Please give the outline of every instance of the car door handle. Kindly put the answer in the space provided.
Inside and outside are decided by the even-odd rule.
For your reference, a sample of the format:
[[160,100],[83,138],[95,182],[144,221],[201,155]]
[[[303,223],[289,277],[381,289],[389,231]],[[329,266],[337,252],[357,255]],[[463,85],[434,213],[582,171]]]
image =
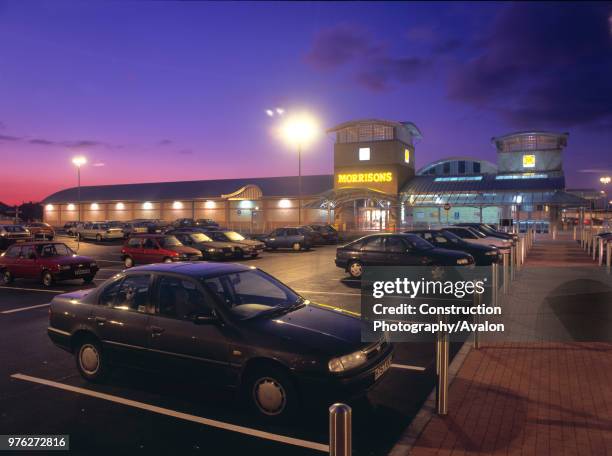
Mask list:
[[150,328],[153,336],[157,335],[161,335],[164,331],[166,329],[157,326],[153,326]]
[[95,322],[99,325],[103,325],[108,320],[104,317],[97,317],[99,316],[95,317]]

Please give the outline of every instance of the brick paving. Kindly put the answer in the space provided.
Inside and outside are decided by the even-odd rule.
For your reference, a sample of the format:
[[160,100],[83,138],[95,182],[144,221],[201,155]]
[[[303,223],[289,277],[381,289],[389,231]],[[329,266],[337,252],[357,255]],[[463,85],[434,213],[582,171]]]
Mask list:
[[[612,344],[600,342],[505,342],[485,345],[480,350],[471,350],[450,387],[449,414],[444,417],[434,415],[418,438],[410,453],[415,456],[492,454],[497,455],[612,455]],[[557,240],[539,239],[529,253],[524,271],[530,266],[595,267],[593,262],[576,242],[564,238]]]

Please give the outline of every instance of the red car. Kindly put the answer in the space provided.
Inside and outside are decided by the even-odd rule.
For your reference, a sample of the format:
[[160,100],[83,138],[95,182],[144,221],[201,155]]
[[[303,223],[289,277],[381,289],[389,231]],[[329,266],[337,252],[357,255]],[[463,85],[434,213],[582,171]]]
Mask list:
[[26,225],[26,227],[30,232],[34,240],[39,239],[52,241],[55,236],[55,232],[52,226],[46,223],[40,222],[33,222]]
[[145,235],[132,235],[125,243],[121,251],[123,261],[126,268],[130,268],[136,264],[144,264],[179,261],[198,261],[202,259],[202,253],[197,249],[183,245],[174,235],[157,235],[153,234]]
[[10,284],[14,278],[27,278],[40,279],[44,286],[49,287],[56,281],[64,280],[81,279],[86,283],[91,283],[99,269],[96,263],[92,258],[78,255],[65,244],[57,242],[27,242],[19,244],[14,244],[0,256],[0,270],[5,284]]

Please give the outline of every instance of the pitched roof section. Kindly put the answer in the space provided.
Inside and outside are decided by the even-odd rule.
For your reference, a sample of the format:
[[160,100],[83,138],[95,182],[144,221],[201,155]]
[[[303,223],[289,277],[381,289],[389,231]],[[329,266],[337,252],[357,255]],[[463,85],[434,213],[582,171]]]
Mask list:
[[[474,192],[493,191],[500,191],[517,192],[528,191],[561,190],[565,188],[565,181],[563,176],[543,178],[521,179],[497,179],[495,174],[489,175],[478,175],[483,177],[479,180],[460,180],[466,176],[415,176],[402,188],[401,192],[408,194],[435,193],[444,193],[468,191]],[[459,179],[455,181],[449,180],[455,177]]]
[[[298,192],[298,176],[288,176],[284,177],[276,177],[241,179],[231,179],[129,184],[94,186],[81,186],[81,201],[145,201],[186,200],[212,198],[219,198],[223,195],[229,195],[250,184],[260,188],[264,197],[297,196]],[[332,175],[310,175],[302,177],[302,195],[316,195],[332,188],[334,183]],[[77,187],[73,187],[55,193],[45,198],[44,203],[73,203],[77,201],[78,195]]]

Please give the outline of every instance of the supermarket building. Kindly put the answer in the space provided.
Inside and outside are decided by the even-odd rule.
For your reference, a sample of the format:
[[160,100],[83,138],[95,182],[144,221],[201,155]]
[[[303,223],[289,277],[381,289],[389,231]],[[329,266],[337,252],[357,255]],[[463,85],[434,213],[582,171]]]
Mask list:
[[[557,223],[563,210],[580,208],[587,204],[585,200],[566,191],[563,169],[563,149],[567,146],[568,134],[539,131],[518,132],[492,138],[492,145],[497,149],[497,164],[471,157],[450,157],[415,169],[415,144],[423,138],[415,123],[368,119],[343,123],[327,131],[335,136],[333,174],[302,176],[301,198],[297,176],[91,186],[80,187],[80,196],[76,187],[59,191],[45,198],[44,220],[55,226],[78,220],[87,221],[149,219],[174,220],[178,218],[210,218],[227,227],[249,232],[268,232],[276,227],[304,223],[331,223],[341,230],[384,230],[405,227],[479,221],[496,224],[503,220]],[[302,209],[299,217],[300,200]]]

